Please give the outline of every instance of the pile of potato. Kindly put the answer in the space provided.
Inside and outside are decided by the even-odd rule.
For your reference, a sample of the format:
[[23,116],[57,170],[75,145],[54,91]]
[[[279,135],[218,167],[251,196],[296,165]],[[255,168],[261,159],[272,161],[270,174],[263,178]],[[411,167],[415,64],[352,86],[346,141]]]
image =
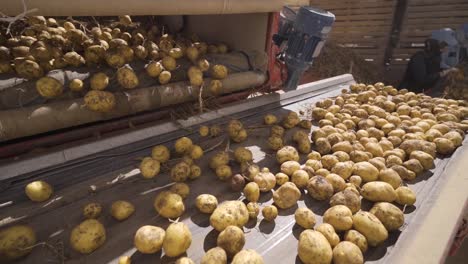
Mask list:
[[[171,82],[172,74],[180,65],[180,60],[188,60],[192,66],[187,70],[187,75],[190,85],[197,86],[203,85],[204,75],[213,78],[207,85],[213,96],[222,93],[222,80],[228,76],[228,69],[223,65],[217,64],[211,65],[204,55],[208,54],[228,52],[228,47],[224,44],[210,44],[200,41],[196,36],[186,37],[171,35],[161,31],[159,25],[145,25],[133,22],[130,16],[121,16],[118,21],[98,23],[81,22],[76,20],[66,20],[34,16],[26,18],[26,26],[22,32],[10,37],[2,34],[0,41],[0,74],[7,73],[14,73],[19,77],[31,80],[36,80],[36,89],[43,98],[54,98],[59,96],[66,90],[65,81],[54,78],[48,73],[57,69],[64,69],[68,67],[84,67],[97,68],[108,67],[116,69],[116,78],[120,86],[124,89],[133,89],[139,86],[138,75],[130,65],[135,61],[141,61],[145,63],[146,73],[161,85]],[[108,87],[110,76],[103,71],[90,75],[89,90],[85,96],[85,104],[91,111],[106,112],[111,111],[115,105],[115,98],[113,94],[104,90]],[[87,90],[82,80],[78,79],[67,80],[69,91],[76,92],[83,92]]]
[[[304,229],[298,240],[298,256],[303,263],[364,263],[364,254],[369,248],[379,246],[389,237],[389,233],[399,229],[405,223],[403,208],[416,204],[416,194],[404,184],[413,181],[432,168],[436,157],[450,155],[461,145],[468,129],[468,102],[449,99],[433,98],[377,83],[373,85],[355,84],[333,99],[322,100],[306,113],[290,112],[281,119],[271,114],[264,116],[264,125],[271,131],[266,143],[274,152],[279,168],[275,175],[269,168],[261,168],[253,162],[253,154],[248,148],[238,146],[233,149],[216,150],[209,159],[208,166],[222,183],[229,184],[233,191],[242,193],[244,201],[234,200],[219,203],[216,196],[206,193],[198,194],[193,203],[200,213],[209,215],[210,224],[218,232],[217,247],[207,250],[200,263],[264,263],[262,257],[253,250],[243,249],[246,241],[243,228],[251,218],[256,222],[260,214],[264,221],[274,221],[281,210],[296,207],[303,193],[318,202],[324,201],[331,206],[323,213],[323,221],[319,225],[314,211],[304,207],[297,208],[294,214],[296,224]],[[142,226],[135,234],[134,245],[143,254],[152,254],[164,249],[165,254],[171,257],[179,257],[191,246],[192,238],[189,227],[178,220],[190,205],[185,202],[190,193],[189,183],[202,175],[202,169],[197,163],[205,154],[203,148],[186,136],[176,140],[172,150],[163,145],[152,147],[151,156],[142,159],[140,169],[143,180],[151,180],[166,172],[174,183],[171,187],[158,193],[153,201],[156,213],[172,222],[167,229],[149,225]],[[76,251],[87,254],[99,248],[106,240],[105,228],[98,220],[103,208],[97,202],[84,206],[83,214],[86,219],[71,231],[70,243]],[[0,232],[0,257],[17,258],[28,254],[36,239],[34,231],[28,226],[15,226]],[[47,201],[53,194],[52,186],[42,180],[26,185],[25,193],[33,202]],[[249,128],[238,120],[230,120],[226,126],[226,138],[235,143],[247,140]],[[129,201],[114,201],[109,212],[118,221],[124,221],[134,213],[135,208]],[[222,135],[222,127],[215,125],[211,127],[201,126],[198,131],[201,137]],[[259,204],[260,196],[273,191],[271,204],[265,205]],[[374,204],[369,211],[361,210],[361,198]],[[286,138],[286,129],[296,128],[291,139]],[[195,263],[190,259],[182,256],[176,263]],[[123,256],[119,263],[130,263],[128,256]],[[301,165],[301,155],[308,157]],[[319,126],[312,128],[312,121]],[[18,246],[27,249],[18,251]]]

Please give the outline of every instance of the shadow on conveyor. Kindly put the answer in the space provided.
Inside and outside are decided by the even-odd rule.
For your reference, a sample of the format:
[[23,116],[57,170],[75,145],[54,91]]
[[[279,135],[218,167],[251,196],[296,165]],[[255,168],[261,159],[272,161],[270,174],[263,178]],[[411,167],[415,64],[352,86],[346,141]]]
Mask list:
[[382,244],[376,247],[369,247],[368,251],[364,254],[364,259],[367,261],[374,261],[382,259],[387,253],[388,249],[394,245],[398,239],[401,233],[400,229],[395,231],[389,232],[389,235],[387,240]]

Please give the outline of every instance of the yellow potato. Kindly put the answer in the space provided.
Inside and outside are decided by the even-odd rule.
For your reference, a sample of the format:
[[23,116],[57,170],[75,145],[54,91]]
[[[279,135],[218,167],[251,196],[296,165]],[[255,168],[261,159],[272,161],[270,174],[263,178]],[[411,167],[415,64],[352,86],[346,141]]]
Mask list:
[[209,62],[207,61],[209,60],[203,59],[199,59],[197,63],[197,66],[204,72],[208,70],[210,66]]
[[286,182],[277,189],[273,194],[273,200],[274,202],[279,208],[284,209],[290,208],[297,204],[297,201],[301,198],[301,194],[300,190],[296,187],[296,185],[290,182]]
[[290,146],[285,146],[277,151],[276,156],[277,161],[280,165],[281,164],[287,161],[299,161],[299,155],[297,151],[294,147]]
[[361,195],[366,199],[370,201],[377,202],[392,202],[396,200],[397,196],[395,191],[391,184],[381,181],[376,181],[372,182],[369,182],[363,185],[361,191]]
[[257,183],[253,182],[247,183],[243,190],[243,192],[247,200],[251,202],[257,202],[259,198],[260,194],[260,189]]
[[116,220],[121,221],[125,220],[133,214],[135,210],[135,207],[131,203],[127,201],[120,200],[112,203],[111,207],[111,211],[110,213]]
[[336,264],[360,264],[364,263],[364,259],[361,251],[358,246],[352,243],[347,241],[343,241],[334,247],[333,252],[333,263]]
[[277,117],[275,115],[271,114],[268,114],[264,116],[264,123],[267,125],[272,125],[277,123]]
[[83,82],[82,80],[78,79],[72,79],[70,82],[69,87],[71,91],[78,92],[83,90],[84,89]]
[[210,214],[215,210],[218,205],[218,202],[216,197],[212,195],[208,194],[200,194],[196,199],[196,206],[199,210],[199,211],[203,213]]
[[336,174],[332,173],[330,173],[325,177],[328,182],[333,186],[334,193],[339,192],[345,189],[346,185],[346,183],[343,178]]
[[291,177],[291,182],[295,184],[297,187],[302,189],[306,187],[307,187],[309,179],[309,174],[304,170],[298,170],[294,172]]
[[273,150],[277,150],[281,149],[284,145],[283,143],[283,139],[280,137],[275,135],[270,137],[269,136],[267,143],[268,141],[268,144],[269,148]]
[[36,81],[36,89],[41,96],[47,98],[53,98],[58,96],[62,94],[63,92],[63,84],[56,79],[51,77],[43,77]]
[[168,71],[165,70],[163,71],[159,74],[158,79],[160,84],[165,84],[169,83],[169,82],[171,78],[171,73]]
[[268,221],[272,221],[277,218],[278,213],[278,209],[273,205],[267,205],[269,206],[265,206],[262,210],[262,214],[265,220]]
[[455,151],[456,147],[450,139],[444,138],[438,138],[434,139],[434,144],[435,142],[437,152],[443,155],[448,155],[452,154]]
[[245,244],[245,237],[244,233],[242,229],[236,226],[230,226],[226,227],[219,235],[217,239],[217,246],[223,248],[227,254],[228,257],[232,257],[239,252],[240,252]]
[[409,187],[401,186],[395,190],[396,194],[396,198],[395,202],[401,205],[413,205],[416,201],[416,195]]
[[215,173],[218,178],[223,181],[229,179],[232,175],[232,170],[230,166],[226,165],[220,165],[215,169]]
[[117,70],[117,80],[119,84],[123,87],[127,89],[131,89],[135,88],[139,85],[139,81],[138,77],[134,71],[129,65],[122,67]]
[[200,264],[227,264],[227,255],[225,251],[225,250],[220,247],[216,247],[207,251],[200,261]]
[[377,217],[382,223],[388,231],[398,230],[404,223],[404,215],[402,211],[394,205],[390,203],[385,202],[375,203],[369,212]]
[[362,178],[363,182],[368,182],[377,180],[379,175],[379,170],[374,166],[370,163],[365,161],[361,161],[363,162],[358,162],[353,165],[353,174],[356,175],[360,176]]
[[210,131],[209,127],[207,126],[200,126],[199,131],[200,136],[205,137],[209,135]]
[[252,219],[256,219],[259,214],[260,210],[259,204],[254,202],[249,202],[246,207],[249,213],[249,218]]
[[264,264],[264,261],[261,255],[251,249],[244,249],[235,255],[231,263],[232,264],[247,264],[245,263],[254,264]]
[[166,218],[170,218],[175,219],[179,217],[183,214],[185,210],[185,206],[184,206],[182,197],[179,195],[170,191],[164,191],[159,193],[155,199],[154,203],[154,207],[158,214]]
[[171,179],[176,182],[183,182],[187,180],[189,178],[191,171],[190,165],[183,161],[174,165],[171,170]]
[[146,71],[149,76],[155,78],[159,76],[162,72],[164,69],[161,63],[156,61],[152,61],[146,65]]
[[0,260],[11,260],[18,259],[28,254],[33,250],[32,246],[35,245],[37,241],[35,231],[31,227],[24,225],[15,225],[0,231]]
[[218,64],[213,66],[211,70],[211,76],[215,79],[223,79],[227,77],[228,73],[228,69],[223,65]]
[[315,215],[312,210],[302,207],[303,208],[299,208],[296,210],[294,215],[296,223],[297,224],[305,229],[311,229],[315,226],[316,222]]
[[332,260],[332,249],[329,243],[325,237],[320,232],[308,229],[300,234],[298,246],[298,254],[301,261],[305,264],[330,264]]
[[199,56],[199,52],[197,48],[192,46],[193,47],[188,47],[185,52],[186,57],[191,61],[195,63]]
[[276,184],[279,186],[280,186],[284,184],[289,181],[289,176],[281,172],[275,175],[276,180]]
[[168,71],[174,71],[177,67],[177,63],[175,59],[169,56],[165,56],[162,60],[161,62],[165,70],[166,69]]
[[189,151],[190,158],[194,160],[200,159],[203,155],[204,154],[203,150],[200,146],[196,145],[192,145],[191,149]]
[[417,159],[420,163],[423,166],[424,170],[428,170],[434,167],[434,158],[429,154],[425,152],[416,150],[416,151],[411,152],[410,157],[410,159]]
[[338,192],[331,197],[330,200],[330,206],[341,205],[343,205],[349,208],[353,214],[360,210],[361,208],[361,199],[359,193],[353,192],[355,191],[351,188],[347,188],[342,191]]
[[381,181],[385,182],[389,184],[395,189],[399,187],[402,183],[402,179],[401,179],[399,174],[394,170],[390,168],[391,169],[385,169],[380,171],[378,180]]
[[308,194],[313,198],[317,200],[325,200],[329,198],[333,195],[333,187],[324,177],[320,176],[313,176],[309,181],[307,186]]
[[85,205],[83,209],[83,216],[88,219],[97,219],[101,214],[102,210],[102,206],[98,203],[90,203],[86,205]]
[[324,223],[328,223],[333,226],[335,230],[340,231],[345,231],[351,229],[353,224],[352,218],[352,214],[351,210],[347,207],[343,205],[336,205],[331,207],[326,211],[325,212],[323,216],[323,221]]
[[128,256],[121,256],[120,258],[119,256],[118,264],[131,264],[131,258]]
[[188,152],[192,148],[193,144],[191,139],[187,137],[182,137],[178,139],[177,139],[175,143],[175,151],[179,154],[183,154]]
[[153,147],[152,152],[152,158],[155,160],[159,161],[160,163],[164,163],[168,161],[170,158],[170,152],[168,148],[166,146],[162,145],[158,145],[158,146]]
[[368,246],[366,237],[359,232],[355,230],[347,230],[344,236],[344,240],[347,241],[351,242],[358,246],[362,253],[365,253],[367,250]]
[[175,263],[176,264],[195,264],[195,262],[189,258],[187,257],[181,257],[183,258],[179,258]]
[[187,251],[190,246],[192,242],[192,235],[188,227],[184,223],[180,222],[171,223],[166,230],[166,232],[163,243],[163,247],[165,255],[169,257],[175,257],[179,256]]
[[223,165],[227,165],[229,162],[229,156],[227,152],[221,151],[222,152],[218,152],[213,156],[211,158],[209,165],[211,169],[215,169],[220,166]]
[[228,226],[235,225],[239,227],[243,227],[248,221],[249,217],[249,213],[244,203],[240,201],[225,201],[218,206],[213,212],[210,217],[210,223],[212,227],[221,232]]
[[134,245],[136,249],[140,252],[144,254],[152,254],[157,252],[161,250],[165,236],[165,231],[161,228],[156,226],[146,225],[139,228],[136,232],[134,238]]
[[349,178],[353,173],[353,167],[354,163],[345,161],[346,162],[339,162],[334,165],[331,169],[331,172],[338,175],[343,179],[345,180]]
[[70,243],[73,249],[83,254],[88,254],[92,252],[98,248],[103,245],[106,239],[106,232],[104,226],[98,221],[94,219],[89,219],[82,222],[71,231],[70,239]]
[[223,92],[223,83],[219,80],[211,80],[209,84],[208,90],[209,90],[211,94],[216,95],[222,94]]
[[139,169],[140,167],[140,171],[143,177],[147,179],[153,178],[159,174],[160,170],[160,162],[150,157],[145,157],[140,164]]
[[171,186],[170,191],[171,191],[179,195],[184,199],[190,194],[190,188],[187,184],[183,183],[175,183],[175,184]]
[[27,184],[25,188],[25,192],[28,197],[31,201],[37,202],[41,202],[45,201],[49,199],[53,193],[53,189],[51,185],[44,181],[34,181],[28,184]]
[[384,226],[378,218],[372,214],[368,212],[362,211],[358,211],[353,217],[353,227],[359,232],[365,236],[369,245],[374,247],[384,242],[388,237],[388,232]]
[[169,56],[175,59],[177,59],[181,58],[184,54],[182,50],[183,49],[177,48],[173,48],[169,50]]
[[340,241],[340,238],[333,227],[333,226],[327,223],[322,223],[315,228],[315,230],[321,233],[327,240],[330,244],[330,245],[333,249]]
[[189,179],[193,180],[201,176],[201,168],[197,165],[194,164],[190,166],[190,172]]
[[93,75],[90,80],[90,86],[92,90],[103,90],[107,87],[109,83],[109,79],[107,75],[104,73],[100,72]]
[[250,162],[253,160],[253,156],[251,151],[248,149],[244,147],[239,147],[235,149],[234,153],[234,157],[235,159],[239,164],[245,162]]

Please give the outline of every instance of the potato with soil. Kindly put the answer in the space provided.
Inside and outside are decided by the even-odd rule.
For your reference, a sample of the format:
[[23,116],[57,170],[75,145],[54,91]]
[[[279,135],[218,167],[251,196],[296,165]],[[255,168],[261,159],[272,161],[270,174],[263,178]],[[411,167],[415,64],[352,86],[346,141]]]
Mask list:
[[54,78],[46,76],[47,77],[43,77],[36,81],[36,89],[41,96],[45,98],[54,98],[62,94],[63,92],[63,84],[58,80]]
[[146,225],[139,228],[136,232],[134,238],[134,245],[136,249],[140,252],[144,254],[151,254],[161,251],[166,232],[161,228],[156,226]]
[[106,232],[104,226],[98,221],[94,219],[89,219],[80,223],[79,225],[72,229],[70,237],[70,243],[73,249],[80,253],[84,254],[88,254],[92,252],[98,248],[103,245],[106,239]]
[[416,201],[416,196],[414,192],[408,187],[404,186],[400,186],[395,190],[396,194],[396,198],[395,202],[401,205],[413,205]]
[[308,194],[313,198],[317,200],[325,200],[329,198],[333,195],[333,186],[327,181],[325,177],[319,176],[313,176],[309,181],[307,185]]
[[352,214],[351,210],[347,207],[343,205],[336,205],[331,207],[324,213],[323,218],[323,222],[331,224],[334,228],[335,230],[340,231],[345,231],[351,229],[353,224],[352,215]]
[[321,155],[325,155],[331,152],[331,146],[329,142],[326,138],[320,138],[315,141],[315,147],[316,151],[320,153]]
[[83,207],[83,216],[88,219],[97,219],[101,214],[102,210],[102,206],[98,203],[89,203]]
[[235,255],[231,263],[232,264],[247,264],[245,263],[254,264],[264,264],[264,260],[263,260],[262,256],[255,251],[251,249],[244,249]]
[[183,182],[187,180],[191,172],[190,167],[190,165],[185,162],[182,161],[174,165],[171,170],[171,179],[176,182]]
[[385,227],[379,219],[374,215],[368,212],[362,211],[358,211],[353,217],[353,226],[355,230],[356,230],[365,236],[369,245],[374,247],[384,242],[388,237],[388,232]]
[[154,207],[158,214],[166,218],[176,219],[181,216],[185,212],[185,208],[182,197],[179,195],[170,191],[163,191],[157,195],[154,202]]
[[277,117],[275,115],[271,114],[268,114],[264,116],[264,124],[268,125],[272,125],[277,123]]
[[177,222],[175,223],[171,223],[166,230],[166,231],[163,243],[163,248],[166,256],[171,257],[176,257],[181,255],[187,251],[190,246],[192,242],[192,235],[187,225],[181,222]]
[[439,153],[443,155],[449,155],[453,153],[455,151],[456,147],[451,140],[450,140],[446,138],[437,138],[433,140],[436,146],[437,153]]
[[351,242],[358,246],[362,253],[364,253],[367,251],[368,247],[368,245],[366,237],[359,232],[355,230],[347,230],[344,236],[344,240],[347,241]]
[[405,140],[400,144],[399,148],[405,151],[407,155],[410,155],[413,151],[417,150],[425,152],[429,154],[433,157],[435,157],[436,151],[436,144],[422,140],[414,139],[408,139],[410,140]]
[[299,155],[297,151],[294,147],[290,146],[285,146],[277,151],[276,156],[277,162],[280,164],[282,164],[287,161],[299,161]]
[[276,206],[272,205],[268,205],[262,209],[262,215],[266,221],[273,221],[278,215],[278,210]]
[[388,183],[380,181],[376,181],[372,182],[369,182],[363,185],[361,191],[361,195],[366,199],[373,202],[392,202],[396,200],[397,196],[395,191],[393,187]]
[[211,169],[215,169],[220,166],[223,165],[227,165],[229,162],[229,156],[227,152],[221,151],[222,152],[218,152],[213,156],[211,157],[209,165]]
[[298,188],[302,189],[306,187],[308,183],[310,177],[308,172],[304,170],[298,170],[294,172],[291,177],[291,182],[295,184]]
[[253,156],[252,152],[248,149],[244,147],[239,147],[235,149],[234,153],[234,157],[236,161],[240,164],[244,162],[250,162],[253,160]]
[[315,228],[315,230],[321,233],[327,239],[330,244],[332,248],[336,246],[340,241],[340,238],[333,227],[333,226],[327,223],[323,223],[321,224]]
[[425,152],[416,150],[410,153],[410,159],[415,159],[419,161],[422,166],[423,166],[424,170],[428,170],[434,167],[434,158],[429,154]]
[[211,76],[215,79],[223,79],[227,77],[228,73],[228,69],[224,65],[216,64],[217,65],[213,65],[213,66],[211,69]]
[[191,139],[187,137],[182,137],[178,139],[177,139],[174,146],[175,148],[176,153],[180,154],[184,154],[191,150],[193,143]]
[[240,174],[235,174],[230,180],[230,185],[232,190],[237,192],[243,190],[243,189],[245,186],[245,177]]
[[160,162],[150,157],[145,157],[140,164],[139,168],[141,173],[144,178],[149,179],[153,178],[159,174],[160,170]]
[[92,90],[87,93],[84,97],[84,102],[87,108],[92,111],[105,113],[110,111],[114,109],[116,104],[116,100],[114,94],[110,93],[111,92]]
[[229,258],[233,257],[236,254],[241,251],[245,244],[245,237],[244,233],[242,229],[236,226],[227,226],[219,235],[217,239],[217,246],[223,248]]
[[152,158],[160,162],[160,163],[164,163],[168,161],[170,158],[170,152],[168,148],[166,146],[162,145],[159,145],[152,148]]
[[113,203],[112,202],[110,214],[116,219],[116,220],[121,221],[125,220],[133,214],[135,210],[135,207],[131,203],[127,201],[120,200]]
[[334,165],[331,169],[331,172],[338,175],[345,180],[348,179],[352,174],[353,176],[353,162],[349,162],[345,161],[346,162],[339,162]]
[[275,175],[276,180],[276,184],[279,186],[281,186],[287,182],[289,181],[289,176],[284,173],[280,172]]
[[246,206],[249,213],[249,218],[252,219],[256,219],[260,212],[260,207],[258,203],[250,202],[246,205]]
[[136,74],[132,68],[130,66],[126,65],[127,66],[122,67],[117,70],[117,80],[120,86],[121,86],[126,89],[131,89],[136,88],[139,84],[139,80]]
[[327,264],[331,263],[333,254],[332,249],[328,241],[322,233],[312,230],[308,230],[303,231],[300,235],[298,245],[298,255],[301,261],[305,264]]
[[260,189],[257,183],[253,182],[250,182],[244,187],[243,192],[247,200],[251,202],[257,202],[260,196]]
[[296,223],[300,226],[305,229],[311,229],[315,226],[316,222],[315,215],[312,210],[302,207],[303,208],[299,208],[296,210],[294,215]]
[[37,202],[41,202],[45,201],[49,199],[53,193],[53,189],[51,185],[44,181],[34,181],[28,184],[27,184],[25,188],[25,192],[28,197],[31,201]]
[[170,191],[171,191],[179,195],[184,199],[190,194],[190,188],[187,184],[183,183],[175,183],[175,184],[171,186]]
[[381,181],[385,182],[389,184],[395,189],[399,187],[402,183],[402,180],[399,174],[394,170],[390,168],[391,169],[385,169],[380,171],[378,180]]
[[280,167],[281,172],[289,176],[291,176],[293,173],[301,168],[301,165],[296,161],[287,161],[283,163],[282,163]]
[[210,223],[213,228],[220,232],[224,230],[227,226],[234,225],[239,227],[243,227],[248,221],[249,217],[249,213],[244,203],[240,201],[225,201],[218,206],[213,212],[210,217]]
[[377,180],[379,175],[379,170],[374,166],[370,163],[366,161],[361,161],[363,162],[358,162],[353,165],[353,174],[356,175],[360,176],[362,178],[363,182],[369,182]]
[[286,182],[277,189],[273,194],[273,200],[275,204],[276,205],[280,208],[282,209],[286,209],[294,206],[300,198],[301,197],[301,193],[294,183],[288,182]]
[[217,208],[218,204],[217,198],[215,196],[208,194],[200,194],[196,199],[196,206],[200,212],[207,214],[210,214]]
[[225,250],[220,247],[216,247],[207,251],[200,261],[200,264],[227,264],[227,255],[225,251]]
[[388,231],[392,231],[397,230],[404,224],[404,214],[399,208],[394,205],[390,203],[385,202],[375,203],[369,212],[377,217],[382,223]]
[[347,188],[342,191],[338,192],[331,197],[330,202],[330,206],[341,205],[343,205],[349,208],[353,214],[357,212],[361,209],[361,199],[359,194],[355,193],[352,189],[348,188]]
[[254,181],[259,187],[261,192],[267,192],[274,188],[276,185],[276,177],[270,172],[268,168],[264,168],[254,177]]
[[325,177],[328,182],[333,186],[334,192],[335,193],[344,190],[346,187],[346,183],[343,178],[336,174],[332,173],[330,173]]
[[11,260],[18,259],[28,254],[33,250],[33,246],[35,245],[37,240],[35,232],[32,228],[26,225],[15,225],[0,231],[0,260]]
[[336,264],[360,264],[364,263],[364,260],[363,255],[361,251],[358,246],[350,242],[346,241],[343,241],[334,247],[333,252],[333,263]]
[[223,181],[229,179],[232,175],[232,170],[230,166],[226,165],[220,165],[222,166],[218,166],[215,170],[215,173],[218,178]]
[[169,83],[172,77],[171,72],[169,71],[163,70],[165,71],[163,71],[159,74],[158,79],[159,83],[163,85]]

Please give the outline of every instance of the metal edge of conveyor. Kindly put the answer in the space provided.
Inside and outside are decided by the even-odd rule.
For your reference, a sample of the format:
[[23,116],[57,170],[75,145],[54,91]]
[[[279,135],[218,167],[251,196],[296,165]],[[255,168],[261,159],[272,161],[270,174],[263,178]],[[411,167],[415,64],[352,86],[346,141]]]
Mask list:
[[464,217],[464,213],[467,208],[468,196],[468,164],[466,161],[468,158],[468,139],[465,139],[462,146],[458,148],[449,161],[438,182],[432,188],[432,195],[427,199],[431,199],[422,203],[422,208],[418,208],[418,212],[414,219],[424,219],[424,221],[416,222],[416,225],[412,225],[410,232],[403,232],[395,248],[393,250],[399,254],[390,254],[391,257],[386,259],[385,263],[423,263],[427,264],[444,263],[458,229],[459,225]]
[[354,82],[353,76],[349,74],[345,74],[309,83],[299,86],[297,90],[292,91],[285,93],[273,93],[252,98],[231,104],[219,109],[199,115],[191,117],[186,120],[171,121],[139,129],[122,134],[110,137],[76,146],[10,163],[0,165],[1,176],[0,174],[0,181],[10,180],[18,176],[57,166],[75,160],[89,156],[121,146],[144,140],[155,136],[173,132],[181,129],[181,127],[188,127],[201,124],[216,119],[224,117],[261,106],[278,103],[281,107],[313,96],[339,88],[344,85],[348,85]]

